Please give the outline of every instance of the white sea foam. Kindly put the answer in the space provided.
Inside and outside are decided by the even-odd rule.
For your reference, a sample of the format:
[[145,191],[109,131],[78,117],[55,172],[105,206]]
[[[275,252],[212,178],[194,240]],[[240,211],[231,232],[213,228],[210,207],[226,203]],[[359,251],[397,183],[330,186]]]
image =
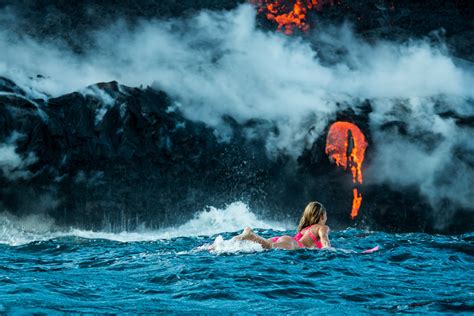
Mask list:
[[260,252],[264,250],[260,244],[248,241],[241,241],[233,239],[224,240],[224,238],[220,235],[215,238],[215,239],[212,245],[210,244],[205,244],[201,246],[196,248],[197,251],[209,251],[216,254],[233,253],[239,253],[243,252],[245,253],[256,252]]
[[[92,231],[75,228],[64,229],[56,226],[51,218],[43,215],[32,215],[24,217],[19,217],[6,213],[0,213],[0,244],[6,244],[14,246],[25,244],[36,241],[41,241],[70,236],[91,239],[104,239],[123,242],[150,241],[182,237],[211,236],[225,232],[235,232],[247,226],[257,228],[279,230],[286,230],[290,225],[260,219],[257,215],[250,211],[247,205],[241,202],[235,202],[222,209],[211,207],[207,210],[197,212],[193,219],[182,225],[156,230],[143,229],[139,231],[126,231],[118,233],[103,231]],[[219,247],[217,251],[226,252],[238,246],[236,242],[218,242]],[[247,249],[249,245],[242,244],[243,249]],[[249,251],[256,246],[249,246]]]
[[20,218],[5,212],[0,214],[0,244],[6,244],[14,246],[24,244],[35,241],[47,240],[55,237],[58,232],[55,232],[55,228],[54,221],[49,217],[42,215],[30,215]]

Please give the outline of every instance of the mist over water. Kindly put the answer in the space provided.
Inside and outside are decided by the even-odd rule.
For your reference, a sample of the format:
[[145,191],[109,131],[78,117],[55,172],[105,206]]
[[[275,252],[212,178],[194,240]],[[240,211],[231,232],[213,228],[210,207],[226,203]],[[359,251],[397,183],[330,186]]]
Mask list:
[[[474,180],[472,128],[460,126],[451,118],[439,115],[448,111],[467,116],[474,114],[473,97],[474,76],[472,71],[458,65],[441,42],[435,45],[424,39],[415,39],[402,43],[381,40],[369,43],[360,38],[346,25],[329,29],[315,29],[306,37],[291,37],[261,30],[255,24],[255,9],[249,5],[241,5],[235,10],[219,12],[204,11],[188,19],[148,20],[132,25],[119,21],[87,36],[92,42],[82,54],[75,53],[64,44],[41,41],[10,33],[7,27],[0,31],[0,74],[17,82],[34,98],[48,98],[78,90],[85,94],[95,93],[84,88],[93,83],[113,80],[132,86],[150,85],[171,95],[177,107],[190,119],[202,121],[217,129],[224,140],[232,136],[221,117],[228,114],[239,122],[257,118],[269,123],[249,131],[248,137],[266,137],[268,156],[275,156],[284,153],[296,158],[317,139],[339,110],[352,109],[357,113],[362,102],[368,98],[372,108],[369,125],[373,143],[368,145],[374,154],[365,176],[367,183],[388,184],[395,187],[415,186],[436,210],[459,207],[472,208],[474,197],[472,186]],[[0,167],[7,170],[12,163],[11,144],[0,144]],[[392,123],[403,129],[385,128]],[[275,125],[279,133],[271,132]]]

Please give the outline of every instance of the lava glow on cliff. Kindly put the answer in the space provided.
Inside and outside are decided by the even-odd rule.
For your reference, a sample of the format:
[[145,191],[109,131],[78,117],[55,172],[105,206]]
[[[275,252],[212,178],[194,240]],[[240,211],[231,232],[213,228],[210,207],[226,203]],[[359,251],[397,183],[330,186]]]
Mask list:
[[[346,170],[350,168],[354,185],[355,184],[362,184],[363,179],[362,174],[362,164],[364,160],[366,149],[368,145],[364,135],[360,129],[353,123],[339,121],[330,126],[326,141],[326,147],[325,151],[331,162],[332,162]],[[355,218],[358,214],[362,201],[362,194],[359,193],[357,188],[353,187],[353,199],[351,217]]]
[[314,9],[320,0],[248,0],[258,7],[258,13],[262,13],[265,14],[267,19],[278,24],[278,30],[283,32],[288,35],[293,34],[294,30],[298,28],[301,31],[305,31],[309,30],[309,25],[307,21],[307,11]]

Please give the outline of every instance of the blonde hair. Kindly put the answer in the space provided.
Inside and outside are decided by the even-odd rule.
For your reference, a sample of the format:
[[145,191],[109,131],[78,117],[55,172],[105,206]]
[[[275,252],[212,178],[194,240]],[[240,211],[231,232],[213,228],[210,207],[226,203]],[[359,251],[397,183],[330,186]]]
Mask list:
[[305,208],[301,217],[297,230],[298,232],[302,230],[304,228],[311,225],[318,224],[321,219],[322,219],[324,214],[326,213],[326,209],[325,208],[321,203],[314,201],[309,203],[308,204]]

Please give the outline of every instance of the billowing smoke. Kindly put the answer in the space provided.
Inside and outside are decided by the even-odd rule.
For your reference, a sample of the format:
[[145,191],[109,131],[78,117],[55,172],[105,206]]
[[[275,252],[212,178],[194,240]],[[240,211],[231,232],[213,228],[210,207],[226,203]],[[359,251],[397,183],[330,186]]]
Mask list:
[[222,115],[229,115],[241,122],[255,118],[263,119],[278,128],[278,133],[267,132],[269,154],[284,152],[296,157],[317,138],[339,110],[356,107],[364,100],[370,100],[373,110],[370,116],[370,132],[372,136],[373,156],[364,179],[371,183],[387,183],[394,186],[416,186],[435,208],[444,201],[463,207],[472,207],[474,200],[472,185],[474,178],[474,146],[472,142],[472,128],[458,126],[455,121],[442,113],[452,112],[458,115],[473,115],[474,77],[472,72],[457,65],[442,45],[433,46],[428,41],[416,40],[406,43],[380,41],[370,44],[360,39],[346,26],[330,30],[315,29],[307,38],[289,37],[279,33],[266,32],[256,28],[254,7],[243,5],[234,10],[225,12],[203,12],[187,20],[145,21],[132,26],[122,21],[92,35],[94,47],[77,55],[64,46],[16,37],[6,30],[0,32],[0,73],[22,85],[37,97],[55,96],[83,88],[96,82],[116,80],[130,86],[151,85],[167,92],[176,100],[176,104],[190,119],[203,121],[219,130],[225,139],[226,130],[222,122]]
[[22,179],[26,179],[30,178],[33,174],[26,168],[36,162],[37,158],[34,153],[29,153],[26,157],[22,157],[21,155],[16,152],[16,141],[23,136],[17,133],[13,133],[6,141],[5,143],[0,143],[0,169],[4,177],[10,180]]
[[460,112],[469,111],[466,107],[469,103],[461,98],[450,98],[446,101],[442,96],[428,98],[414,98],[403,100],[378,100],[374,102],[376,111],[371,115],[372,131],[376,148],[374,158],[366,175],[368,181],[378,183],[389,183],[393,188],[410,187],[419,190],[438,213],[436,217],[436,225],[440,228],[444,228],[448,223],[454,209],[461,207],[468,209],[472,208],[474,201],[474,145],[472,141],[473,132],[471,127],[458,126],[453,119],[444,119],[436,113],[437,107],[442,104]]

